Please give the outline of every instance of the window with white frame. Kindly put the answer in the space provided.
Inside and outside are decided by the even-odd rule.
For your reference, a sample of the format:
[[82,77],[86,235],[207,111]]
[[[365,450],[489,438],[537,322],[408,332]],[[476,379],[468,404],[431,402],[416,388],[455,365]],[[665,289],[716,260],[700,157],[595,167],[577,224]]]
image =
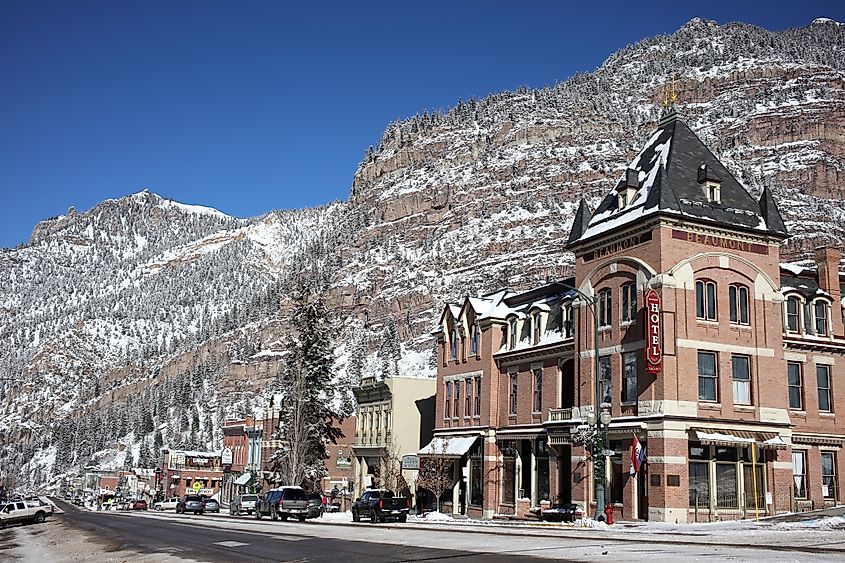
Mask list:
[[836,493],[835,489],[836,485],[836,472],[835,453],[830,451],[823,451],[821,454],[822,494],[825,499],[832,499],[836,498]]
[[541,338],[541,321],[542,317],[541,313],[538,311],[533,313],[532,318],[532,340],[535,345],[539,343]]
[[601,387],[601,403],[606,404],[610,404],[612,399],[612,387],[611,364],[611,356],[603,356],[599,358],[599,375]]
[[735,404],[744,405],[751,405],[751,385],[750,362],[750,357],[742,355],[733,355],[732,358],[733,399]]
[[460,416],[459,410],[461,398],[461,386],[460,381],[455,381],[454,386],[454,410],[452,414],[454,419]]
[[716,292],[716,283],[712,281],[703,280],[699,280],[695,282],[696,296],[696,317],[700,319],[715,321],[717,317]]
[[787,297],[786,304],[787,330],[790,332],[799,332],[800,322],[800,313],[801,307],[799,299],[795,296]]
[[623,374],[622,397],[622,403],[628,403],[635,402],[637,399],[637,352],[629,352],[623,354]]
[[561,304],[561,328],[564,338],[572,337],[573,329],[572,305],[571,301],[567,301]]
[[509,414],[513,415],[517,413],[518,387],[518,381],[516,372],[512,372],[510,375],[510,381],[509,404]]
[[803,405],[803,386],[802,365],[797,362],[788,362],[787,367],[789,402],[790,409],[802,410]]
[[464,417],[467,418],[471,416],[472,410],[472,396],[473,386],[472,379],[466,379],[464,384],[465,388],[464,413]]
[[482,377],[475,377],[475,393],[474,397],[475,403],[474,416],[480,416],[481,412],[481,403],[482,381]]
[[802,450],[793,450],[792,453],[793,477],[793,484],[794,498],[798,498],[802,499],[807,498],[806,467],[806,452]]
[[637,309],[637,298],[636,283],[628,283],[621,286],[622,322],[630,323],[636,321]]
[[518,322],[516,318],[512,318],[509,323],[509,349],[515,349],[518,341]]
[[538,413],[542,411],[542,368],[536,368],[532,370],[534,387],[533,392],[533,412]]
[[599,323],[600,327],[608,327],[612,325],[612,294],[610,289],[605,289],[598,292],[598,303]]
[[473,355],[478,355],[480,350],[480,330],[477,322],[472,324],[471,331],[471,336],[470,353]]
[[828,333],[828,314],[827,316],[828,305],[826,301],[819,299],[814,302],[814,323],[816,334],[820,336],[826,336]]
[[729,304],[730,322],[736,324],[749,325],[749,291],[747,287],[742,285],[734,284],[729,286]]
[[452,382],[445,382],[445,390],[444,413],[444,418],[451,418],[452,394]]
[[819,412],[833,412],[833,405],[831,379],[830,365],[817,365],[816,367],[818,394]]
[[450,356],[453,360],[457,359],[458,355],[458,334],[456,329],[452,329],[451,334],[451,349]]
[[713,352],[698,352],[698,368],[699,400],[704,401],[715,402],[719,399],[717,391],[718,387],[717,382],[718,375],[717,370],[717,354]]

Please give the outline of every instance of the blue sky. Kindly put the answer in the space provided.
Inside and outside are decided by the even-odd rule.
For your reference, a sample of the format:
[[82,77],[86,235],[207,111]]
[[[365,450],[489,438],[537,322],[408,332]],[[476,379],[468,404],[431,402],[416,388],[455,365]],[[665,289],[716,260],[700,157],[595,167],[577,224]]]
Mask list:
[[612,51],[648,36],[672,32],[693,17],[753,23],[771,29],[801,26],[820,16],[845,20],[845,2],[820,2],[632,2],[497,1],[351,2],[90,1],[0,1],[0,166],[0,248],[25,243],[38,220],[66,212],[70,205],[84,211],[101,201],[148,189],[180,201],[212,206],[234,216],[249,217],[272,209],[308,207],[347,197],[358,162],[368,146],[376,144],[385,125],[396,118],[454,105],[456,101],[525,85],[538,87],[564,80],[575,72],[594,70]]

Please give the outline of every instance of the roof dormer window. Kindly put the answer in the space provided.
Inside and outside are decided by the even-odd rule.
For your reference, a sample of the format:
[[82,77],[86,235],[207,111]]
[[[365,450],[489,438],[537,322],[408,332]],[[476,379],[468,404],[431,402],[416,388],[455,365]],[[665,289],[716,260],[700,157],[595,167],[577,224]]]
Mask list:
[[626,175],[625,180],[618,185],[616,189],[617,193],[617,203],[618,209],[622,209],[629,205],[633,200],[640,186],[639,182],[638,171],[634,169],[630,168],[626,170]]
[[710,167],[703,163],[702,163],[698,170],[698,183],[703,185],[705,198],[708,203],[715,204],[720,204],[720,188],[721,180]]

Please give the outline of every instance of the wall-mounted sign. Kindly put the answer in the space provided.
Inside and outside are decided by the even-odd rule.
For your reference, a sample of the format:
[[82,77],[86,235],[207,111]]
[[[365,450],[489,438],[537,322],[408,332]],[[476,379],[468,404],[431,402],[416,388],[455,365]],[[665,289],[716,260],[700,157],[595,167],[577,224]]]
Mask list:
[[351,467],[352,463],[352,461],[350,457],[338,457],[336,460],[336,467],[344,469],[347,468]]
[[231,448],[226,448],[222,449],[221,458],[221,463],[224,465],[231,465],[233,462],[233,454]]
[[645,298],[646,316],[646,347],[645,351],[646,365],[645,369],[647,373],[654,374],[660,373],[662,369],[661,333],[660,320],[660,300],[659,296],[654,289],[650,289],[646,294]]
[[402,457],[402,470],[420,470],[420,460],[418,456],[414,454],[409,454]]
[[623,239],[612,242],[604,246],[598,248],[590,252],[585,253],[583,259],[585,262],[611,255],[620,252],[649,241],[652,240],[652,234],[649,230],[648,232],[630,236]]
[[673,239],[682,240],[692,243],[700,244],[717,248],[724,250],[737,250],[767,255],[769,250],[767,245],[754,243],[747,240],[697,233],[674,229],[672,232]]

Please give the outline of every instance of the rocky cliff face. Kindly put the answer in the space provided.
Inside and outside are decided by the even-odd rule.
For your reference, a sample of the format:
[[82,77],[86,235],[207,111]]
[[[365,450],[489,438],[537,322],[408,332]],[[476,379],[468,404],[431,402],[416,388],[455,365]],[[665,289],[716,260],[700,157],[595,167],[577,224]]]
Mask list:
[[[520,289],[568,274],[573,261],[564,244],[580,197],[595,203],[615,182],[655,126],[667,91],[676,93],[683,118],[753,193],[771,185],[793,238],[784,245],[785,254],[797,258],[823,240],[840,244],[845,237],[845,26],[821,20],[799,29],[771,32],[754,26],[693,20],[672,35],[647,39],[611,55],[599,69],[542,90],[523,89],[459,103],[447,113],[419,115],[388,125],[379,146],[367,152],[354,178],[350,201],[312,210],[273,213],[242,221],[205,208],[182,205],[145,192],[38,224],[29,245],[0,253],[0,273],[11,282],[0,290],[0,368],[11,380],[0,385],[0,427],[30,429],[5,435],[6,445],[26,441],[31,453],[47,445],[31,437],[49,435],[50,421],[39,417],[36,406],[53,405],[63,418],[81,412],[100,412],[171,378],[200,373],[205,399],[195,407],[209,416],[221,409],[263,405],[261,393],[272,381],[279,339],[285,330],[285,296],[293,280],[303,278],[326,291],[338,317],[338,370],[353,379],[365,371],[430,375],[431,332],[442,304],[465,294],[507,286]],[[169,411],[155,414],[156,424],[176,425]],[[210,441],[213,434],[202,416],[201,428]],[[9,467],[27,459],[18,455]]]

